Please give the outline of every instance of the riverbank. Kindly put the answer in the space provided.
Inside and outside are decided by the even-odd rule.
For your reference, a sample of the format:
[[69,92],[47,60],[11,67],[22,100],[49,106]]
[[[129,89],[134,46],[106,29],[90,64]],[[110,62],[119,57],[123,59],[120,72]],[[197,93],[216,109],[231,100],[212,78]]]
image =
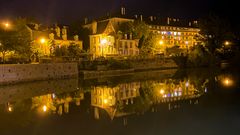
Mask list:
[[[102,64],[101,61],[94,61],[89,64],[85,64],[85,70],[80,67],[84,65],[83,63],[59,63],[37,64],[24,64],[2,65],[0,67],[0,85],[5,85],[17,83],[21,82],[25,82],[41,80],[58,79],[73,77],[77,77],[79,75],[84,79],[88,79],[105,77],[118,76],[124,75],[131,74],[135,72],[153,70],[174,69],[178,68],[177,64],[171,59],[149,59],[145,60],[141,60],[121,61],[105,61],[105,64]],[[86,67],[91,67],[90,69]],[[101,65],[97,64],[101,63]],[[95,66],[95,68],[91,68]]]
[[[128,63],[131,63],[131,68],[123,69],[118,69],[116,66],[115,69],[107,69],[107,66],[102,65],[98,67],[94,70],[81,70],[79,67],[79,75],[85,79],[91,79],[104,77],[119,76],[125,75],[132,74],[135,72],[147,71],[152,70],[158,70],[173,69],[177,69],[178,67],[176,63],[171,59],[160,59],[156,60],[145,60],[133,61],[129,62],[128,60]],[[125,63],[127,62],[122,62]]]
[[35,81],[39,80],[58,79],[72,77],[77,77],[78,75],[78,68],[76,63],[50,63],[48,64],[22,64],[4,65],[0,65],[0,85],[4,85],[22,82]]

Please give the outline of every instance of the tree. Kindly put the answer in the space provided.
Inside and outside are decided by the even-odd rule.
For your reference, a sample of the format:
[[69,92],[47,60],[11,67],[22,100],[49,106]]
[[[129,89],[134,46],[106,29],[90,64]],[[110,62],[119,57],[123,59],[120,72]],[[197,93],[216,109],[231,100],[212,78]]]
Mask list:
[[90,30],[86,28],[84,28],[81,26],[81,22],[77,21],[75,22],[73,22],[69,27],[69,36],[73,37],[73,36],[77,35],[79,36],[79,40],[80,38],[83,42],[83,50],[88,50],[90,47],[90,41],[89,37],[90,33]]
[[232,41],[234,37],[234,35],[232,31],[231,32],[230,24],[225,20],[215,15],[211,14],[210,15],[200,20],[200,29],[201,29],[200,33],[202,36],[201,35],[201,40],[205,43],[205,47],[207,47],[211,53],[215,53],[217,49],[220,49],[223,45],[225,41]]
[[26,19],[21,19],[21,18],[15,20],[12,25],[11,28],[7,29],[0,29],[0,37],[1,45],[0,50],[2,54],[4,62],[5,56],[8,52],[14,52],[14,54],[20,57],[29,58],[30,58],[32,51],[31,53],[30,38],[30,33],[27,31],[26,26],[27,22]]
[[14,47],[12,42],[12,38],[14,34],[14,32],[12,31],[5,31],[2,29],[0,29],[0,50],[2,57],[1,61],[4,63],[5,61],[5,57],[7,53],[9,53],[14,50]]
[[70,57],[80,57],[82,52],[81,48],[77,45],[75,44],[70,44],[68,47],[68,52]]

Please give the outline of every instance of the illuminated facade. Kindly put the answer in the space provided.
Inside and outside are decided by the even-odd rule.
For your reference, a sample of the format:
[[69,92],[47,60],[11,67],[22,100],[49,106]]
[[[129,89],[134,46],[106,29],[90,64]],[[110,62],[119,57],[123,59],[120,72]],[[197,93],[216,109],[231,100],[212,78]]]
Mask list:
[[119,103],[124,105],[133,104],[134,104],[134,98],[140,96],[139,93],[140,83],[138,82],[132,82],[134,83],[121,84],[116,87],[112,88],[108,87],[94,87],[94,88],[91,92],[91,105],[94,106],[94,116],[97,120],[98,119],[100,118],[99,109],[103,109],[107,111],[112,120],[115,117],[121,117],[119,116],[129,115],[129,113],[121,112],[119,111],[117,106]]
[[178,46],[183,49],[188,49],[192,47],[198,43],[194,37],[199,33],[200,29],[196,28],[186,27],[182,27],[163,25],[149,25],[151,32],[158,35],[159,43],[161,45],[168,47]]
[[66,26],[62,26],[61,29],[59,26],[55,26],[50,28],[44,27],[38,24],[29,24],[28,23],[27,28],[30,34],[30,38],[32,42],[33,47],[38,49],[38,50],[42,52],[38,52],[44,55],[50,55],[51,52],[53,48],[65,46],[69,46],[70,44],[74,44],[79,46],[80,49],[84,48],[83,47],[83,42],[78,39],[78,35],[76,35],[73,37],[68,38],[67,33],[68,33],[68,29]]
[[82,27],[90,29],[92,33],[90,36],[90,53],[93,54],[93,57],[99,57],[104,56],[102,57],[121,56],[128,56],[135,55],[139,53],[139,50],[137,46],[138,44],[138,39],[133,39],[132,35],[127,34],[129,35],[123,33],[119,34],[118,31],[119,26],[123,23],[129,22],[133,22],[135,20],[131,19],[130,19],[114,17],[114,18],[107,19],[99,21],[98,22],[94,21],[92,23],[84,25],[85,26]]

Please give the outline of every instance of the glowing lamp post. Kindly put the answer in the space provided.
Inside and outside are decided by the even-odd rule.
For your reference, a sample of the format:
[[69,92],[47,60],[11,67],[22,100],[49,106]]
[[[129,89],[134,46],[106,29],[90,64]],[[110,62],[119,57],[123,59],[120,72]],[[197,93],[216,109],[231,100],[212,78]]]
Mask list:
[[160,47],[160,52],[162,52],[162,49],[161,48],[163,48],[163,52],[165,53],[165,46],[163,46],[164,44],[163,40],[160,40],[159,43]]
[[44,38],[40,38],[40,42],[41,46],[40,48],[44,50],[44,55],[46,55],[46,45],[45,47],[46,39]]

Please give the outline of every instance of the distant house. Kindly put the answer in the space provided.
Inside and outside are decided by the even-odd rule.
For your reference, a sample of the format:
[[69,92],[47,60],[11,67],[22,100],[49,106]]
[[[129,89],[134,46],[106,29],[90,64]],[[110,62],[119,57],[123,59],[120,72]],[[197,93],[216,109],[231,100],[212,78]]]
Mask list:
[[[61,26],[61,27],[57,25],[54,26],[49,28],[50,27],[45,27],[38,24],[27,24],[27,28],[30,33],[30,38],[32,42],[32,46],[37,48],[42,51],[42,54],[45,55],[50,55],[51,52],[53,48],[55,48],[65,46],[69,46],[70,44],[74,44],[78,45],[81,50],[83,47],[83,42],[78,39],[78,35],[76,35],[73,37],[69,37],[67,36],[68,32],[68,27],[66,26]],[[50,44],[52,45],[49,45]]]
[[132,35],[131,34],[119,33],[118,34],[119,26],[124,23],[128,22],[132,22],[135,20],[126,18],[112,17],[114,18],[105,19],[97,21],[93,21],[92,23],[84,25],[83,27],[88,29],[91,30],[90,41],[90,53],[92,53],[94,58],[104,56],[102,57],[121,56],[127,56],[136,55],[139,53],[139,49],[137,47],[138,43],[138,39],[133,39]]

